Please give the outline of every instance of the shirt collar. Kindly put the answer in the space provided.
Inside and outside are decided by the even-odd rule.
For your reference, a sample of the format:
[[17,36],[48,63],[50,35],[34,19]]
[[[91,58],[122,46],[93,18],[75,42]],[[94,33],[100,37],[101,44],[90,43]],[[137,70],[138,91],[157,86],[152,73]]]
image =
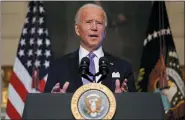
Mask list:
[[[82,58],[87,56],[89,53],[89,51],[88,51],[81,46],[80,45],[79,52],[79,60],[80,62]],[[100,58],[104,56],[104,53],[101,45],[97,50],[93,51],[93,53],[97,56],[95,57]]]

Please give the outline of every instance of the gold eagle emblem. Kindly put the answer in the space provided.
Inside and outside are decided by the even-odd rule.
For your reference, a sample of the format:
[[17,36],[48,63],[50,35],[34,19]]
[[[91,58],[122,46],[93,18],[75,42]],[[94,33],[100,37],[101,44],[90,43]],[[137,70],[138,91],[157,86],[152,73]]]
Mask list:
[[87,113],[91,115],[93,117],[97,116],[99,112],[100,113],[102,110],[102,106],[101,108],[102,102],[102,101],[100,97],[101,96],[99,96],[95,94],[91,94],[89,95],[85,98],[85,102],[87,109],[86,108]]

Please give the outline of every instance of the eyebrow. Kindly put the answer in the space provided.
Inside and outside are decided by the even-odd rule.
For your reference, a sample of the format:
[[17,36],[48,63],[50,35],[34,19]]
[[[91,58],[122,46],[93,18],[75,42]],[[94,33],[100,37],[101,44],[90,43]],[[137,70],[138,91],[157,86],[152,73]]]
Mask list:
[[[94,20],[97,22],[102,22],[103,23],[105,21],[101,20]],[[85,22],[89,21],[93,21],[93,19],[89,19],[85,20]]]

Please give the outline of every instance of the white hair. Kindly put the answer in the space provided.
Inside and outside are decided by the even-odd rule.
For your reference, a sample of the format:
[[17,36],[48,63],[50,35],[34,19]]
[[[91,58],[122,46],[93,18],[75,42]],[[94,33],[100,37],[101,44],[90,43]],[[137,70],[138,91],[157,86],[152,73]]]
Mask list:
[[106,25],[107,27],[108,22],[106,13],[102,7],[98,5],[90,3],[86,4],[79,8],[79,9],[76,14],[75,19],[75,24],[79,24],[80,22],[80,20],[81,12],[83,8],[92,7],[98,8],[102,10],[104,14],[105,27]]

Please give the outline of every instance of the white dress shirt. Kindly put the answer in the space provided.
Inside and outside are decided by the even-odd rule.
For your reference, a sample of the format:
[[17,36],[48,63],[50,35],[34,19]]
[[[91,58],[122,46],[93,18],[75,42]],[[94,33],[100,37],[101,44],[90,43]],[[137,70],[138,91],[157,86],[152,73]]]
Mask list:
[[[93,60],[94,60],[95,68],[96,73],[99,72],[99,59],[104,56],[104,53],[102,49],[102,46],[100,47],[96,50],[92,52],[96,55]],[[80,45],[79,52],[79,65],[80,63],[82,58],[84,57],[88,57],[88,55],[90,52],[85,49],[81,46]],[[99,75],[100,76],[96,76],[96,83],[98,81],[101,76]]]

